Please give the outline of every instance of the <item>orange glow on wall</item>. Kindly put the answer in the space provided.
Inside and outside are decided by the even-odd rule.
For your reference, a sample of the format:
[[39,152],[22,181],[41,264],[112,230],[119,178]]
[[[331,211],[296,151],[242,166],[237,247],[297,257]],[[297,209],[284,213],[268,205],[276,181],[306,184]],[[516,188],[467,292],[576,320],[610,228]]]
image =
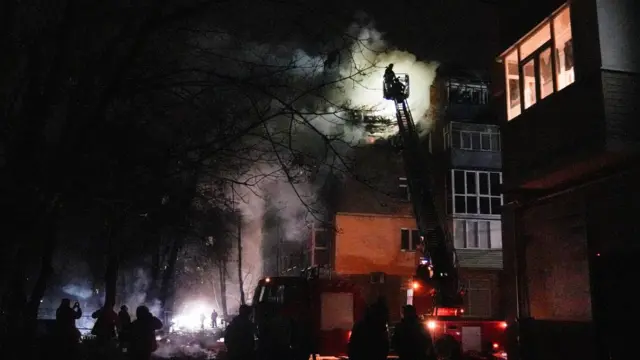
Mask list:
[[390,275],[411,276],[415,273],[416,252],[401,250],[401,228],[415,228],[415,218],[407,216],[402,216],[367,214],[339,213],[335,216],[337,229],[335,245],[335,271],[340,274],[367,274],[373,272],[383,272]]

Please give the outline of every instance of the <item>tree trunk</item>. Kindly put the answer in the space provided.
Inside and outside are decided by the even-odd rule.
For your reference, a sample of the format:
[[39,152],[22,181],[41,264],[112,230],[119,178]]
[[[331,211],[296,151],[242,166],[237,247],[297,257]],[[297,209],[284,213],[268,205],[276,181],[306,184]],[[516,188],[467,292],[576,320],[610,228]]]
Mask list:
[[160,254],[162,246],[162,242],[160,241],[158,246],[153,250],[151,265],[150,278],[150,282],[145,297],[145,302],[149,302],[157,298],[158,286],[158,282],[160,277],[161,269],[161,258]]
[[242,262],[242,234],[241,230],[242,226],[242,217],[238,214],[238,225],[237,223],[238,229],[237,239],[238,245],[237,243],[238,251],[238,279],[239,283],[240,299],[241,305],[245,305],[245,297],[243,285]]
[[226,268],[226,260],[221,260],[218,269],[219,269],[220,285],[220,300],[223,314],[225,321],[228,315],[227,303],[226,280],[227,269]]
[[175,240],[174,240],[170,253],[167,260],[167,264],[162,276],[162,279],[160,287],[160,299],[161,305],[165,311],[168,303],[173,294],[173,286],[172,281],[173,281],[176,268],[176,264],[178,255],[182,247],[183,240],[180,238]]
[[108,250],[108,256],[105,274],[105,299],[104,306],[111,307],[115,306],[116,300],[117,284],[119,265],[119,253],[120,249],[119,238],[114,230],[114,223],[109,223],[107,228]]
[[49,226],[43,226],[42,236],[44,241],[43,252],[41,258],[40,270],[37,279],[25,308],[24,321],[27,338],[32,338],[35,334],[37,326],[37,320],[40,303],[43,298],[49,281],[53,273],[53,267],[52,265],[54,253],[58,242],[58,237],[55,217],[47,220]]

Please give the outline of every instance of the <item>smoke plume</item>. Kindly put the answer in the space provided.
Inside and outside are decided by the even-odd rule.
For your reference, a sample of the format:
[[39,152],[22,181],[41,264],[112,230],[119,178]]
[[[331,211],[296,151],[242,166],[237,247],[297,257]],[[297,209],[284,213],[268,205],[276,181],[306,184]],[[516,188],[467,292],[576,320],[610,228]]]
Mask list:
[[[383,39],[383,35],[370,25],[362,27],[354,25],[349,31],[356,40],[350,49],[351,61],[341,64],[340,69],[340,74],[344,79],[340,87],[330,95],[335,99],[342,97],[349,102],[352,107],[361,108],[373,115],[391,119],[395,119],[395,109],[391,101],[383,99],[382,94],[383,77],[386,66],[393,63],[395,74],[408,74],[410,78],[410,94],[408,102],[415,121],[421,122],[424,128],[429,128],[431,124],[425,123],[427,112],[430,106],[430,88],[436,75],[437,63],[420,61],[412,53],[395,49]],[[385,137],[392,135],[398,130],[395,126],[377,136]]]
[[[294,64],[289,76],[294,79],[293,83],[303,88],[311,84],[335,82],[332,86],[324,87],[323,96],[308,96],[297,103],[302,118],[295,122],[292,131],[273,139],[279,142],[290,142],[287,148],[279,148],[279,162],[256,163],[251,173],[278,173],[282,176],[269,177],[261,184],[245,192],[246,198],[240,205],[244,218],[243,235],[244,265],[247,273],[246,278],[259,279],[264,248],[262,241],[268,236],[283,241],[305,241],[312,222],[327,220],[323,201],[318,194],[327,174],[339,168],[344,169],[347,165],[335,159],[348,159],[351,146],[362,143],[368,136],[385,137],[395,134],[397,127],[391,126],[372,134],[365,129],[364,124],[353,123],[348,110],[359,110],[371,115],[395,120],[395,109],[392,102],[382,98],[382,80],[385,67],[392,62],[396,73],[409,73],[411,92],[409,103],[415,120],[422,123],[423,128],[430,126],[425,122],[430,103],[430,88],[436,74],[437,64],[433,62],[422,62],[409,52],[394,49],[371,24],[357,24],[347,30],[351,44],[341,51],[335,64],[329,64],[329,57],[313,57],[300,50],[280,52],[270,52],[270,61],[277,65]],[[309,170],[320,176],[291,183],[292,167],[280,171],[282,159],[288,159],[291,152],[304,153],[303,169],[294,170],[303,173]],[[269,123],[269,131],[278,134],[290,126],[291,120],[288,116],[277,117]],[[278,209],[279,223],[270,227],[263,226],[263,218],[268,205]],[[251,50],[251,54],[273,51],[272,47],[259,46]],[[250,291],[252,287],[245,283],[245,288]],[[254,273],[250,274],[248,269],[253,269]]]

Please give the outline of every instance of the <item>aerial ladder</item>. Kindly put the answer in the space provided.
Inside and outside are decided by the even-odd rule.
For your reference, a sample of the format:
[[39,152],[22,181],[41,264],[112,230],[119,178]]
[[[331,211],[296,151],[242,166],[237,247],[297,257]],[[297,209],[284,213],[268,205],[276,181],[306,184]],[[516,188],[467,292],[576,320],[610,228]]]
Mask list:
[[407,101],[410,93],[408,74],[394,74],[390,77],[386,76],[383,82],[383,94],[385,99],[394,101],[404,164],[411,199],[420,235],[420,242],[419,251],[423,252],[416,270],[416,278],[430,285],[433,290],[433,308],[428,315],[438,316],[439,314],[460,315],[462,311],[464,290],[459,285],[456,253],[442,220],[439,216],[432,191],[431,160],[420,144],[419,136]]

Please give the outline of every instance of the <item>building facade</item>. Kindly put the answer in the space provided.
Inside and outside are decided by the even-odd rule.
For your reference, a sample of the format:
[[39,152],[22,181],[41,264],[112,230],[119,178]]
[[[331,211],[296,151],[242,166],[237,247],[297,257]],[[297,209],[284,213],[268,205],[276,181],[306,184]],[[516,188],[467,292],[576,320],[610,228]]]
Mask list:
[[[460,280],[467,289],[465,316],[476,318],[498,318],[502,316],[500,285],[502,264],[502,248],[501,209],[503,202],[501,191],[501,144],[499,128],[490,113],[488,84],[486,77],[480,78],[470,73],[450,71],[443,67],[434,83],[431,95],[432,110],[429,116],[433,124],[431,131],[425,138],[424,151],[430,154],[436,205],[452,237],[460,269]],[[388,300],[392,319],[399,320],[401,306],[412,301],[414,290],[410,285],[420,255],[416,252],[419,237],[401,154],[388,142],[380,140],[375,143],[356,150],[354,174],[345,181],[339,205],[334,216],[334,229],[316,229],[311,243],[311,264],[327,267],[332,274],[349,278],[361,285],[367,297],[372,300],[381,295]]]
[[[639,32],[640,2],[633,0],[606,1],[602,0],[542,1],[518,1],[516,5],[503,7],[501,28],[503,50],[495,83],[502,85],[495,94],[503,105],[502,120],[505,205],[504,209],[505,287],[507,316],[512,320],[519,319],[521,346],[530,358],[564,358],[603,359],[616,358],[633,344],[629,331],[619,331],[637,318],[636,313],[622,316],[618,310],[633,307],[631,297],[626,295],[628,284],[636,282],[634,260],[640,255],[639,226],[632,214],[640,197],[636,188],[640,181],[637,153],[640,146],[640,109],[637,104],[640,94],[640,59]],[[511,352],[509,357],[519,358],[520,352]]]
[[445,220],[456,250],[460,271],[460,278],[467,291],[466,316],[484,318],[502,317],[500,288],[502,265],[502,230],[501,211],[503,202],[502,185],[501,133],[490,107],[488,74],[461,69],[453,65],[443,64],[439,69],[431,91],[432,105],[430,113],[431,129],[428,135],[428,147],[434,166],[432,170],[436,186],[434,191],[441,213],[446,215]]
[[389,142],[379,140],[374,144],[367,145],[354,149],[354,165],[351,175],[345,179],[336,211],[333,215],[333,228],[315,228],[311,240],[310,263],[317,266],[324,266],[329,274],[346,278],[359,285],[366,299],[371,303],[382,295],[386,300],[389,307],[391,322],[400,321],[401,306],[407,303],[406,294],[416,267],[416,244],[410,236],[417,232],[411,204],[406,197],[406,192],[399,187],[398,178],[403,172],[403,162]]

